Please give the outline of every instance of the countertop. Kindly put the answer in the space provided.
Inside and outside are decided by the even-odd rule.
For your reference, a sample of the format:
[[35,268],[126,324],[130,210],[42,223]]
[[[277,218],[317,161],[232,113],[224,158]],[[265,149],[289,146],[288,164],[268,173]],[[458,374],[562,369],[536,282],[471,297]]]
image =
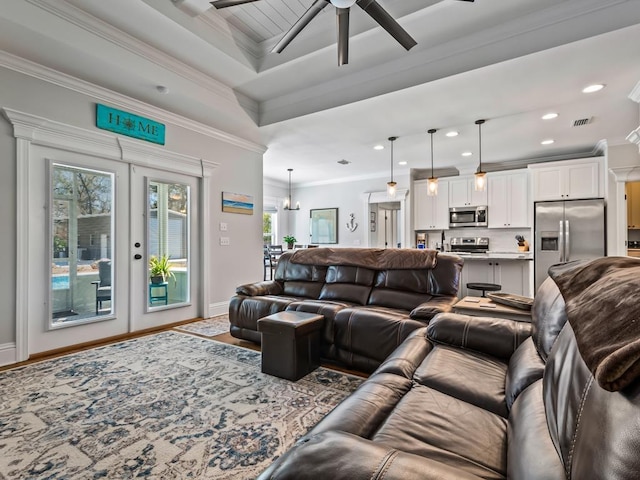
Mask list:
[[504,260],[526,260],[533,261],[533,252],[530,251],[526,252],[508,252],[490,251],[486,253],[449,252],[445,252],[448,253],[458,255],[467,261],[472,260],[485,260],[489,259]]

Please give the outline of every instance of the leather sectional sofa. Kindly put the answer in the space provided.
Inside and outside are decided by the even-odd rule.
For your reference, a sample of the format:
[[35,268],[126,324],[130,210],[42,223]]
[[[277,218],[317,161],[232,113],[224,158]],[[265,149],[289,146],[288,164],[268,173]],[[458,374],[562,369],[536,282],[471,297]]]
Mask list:
[[490,479],[537,480],[640,479],[640,277],[640,260],[609,257],[585,265],[556,267],[535,296],[531,324],[496,318],[467,316],[447,313],[435,317],[427,327],[414,331],[353,394],[340,404],[260,476],[259,480],[305,480],[309,479],[356,480],[453,480]]
[[229,308],[230,332],[235,337],[260,343],[261,337],[257,327],[257,319],[285,310],[293,310],[324,315],[321,349],[323,359],[365,372],[372,372],[412,331],[424,327],[438,313],[450,311],[456,301],[463,261],[459,256],[440,254],[435,250],[320,248],[285,253],[279,259],[273,280],[240,286],[231,300]]

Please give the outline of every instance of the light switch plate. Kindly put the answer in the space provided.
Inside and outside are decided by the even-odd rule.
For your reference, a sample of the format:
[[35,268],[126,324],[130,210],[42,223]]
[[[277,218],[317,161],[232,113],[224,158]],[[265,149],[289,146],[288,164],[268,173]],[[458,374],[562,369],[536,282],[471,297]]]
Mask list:
[[228,231],[228,224],[225,222],[220,222],[219,227],[220,231]]

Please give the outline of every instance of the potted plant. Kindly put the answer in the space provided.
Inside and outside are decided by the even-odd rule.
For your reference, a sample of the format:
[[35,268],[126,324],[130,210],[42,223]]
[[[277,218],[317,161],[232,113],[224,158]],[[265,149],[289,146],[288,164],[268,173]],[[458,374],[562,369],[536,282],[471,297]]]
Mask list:
[[288,248],[289,249],[293,249],[294,245],[294,244],[297,240],[294,236],[290,235],[288,235],[283,238],[283,239],[286,244],[287,244]]
[[172,266],[169,262],[169,255],[162,255],[161,257],[151,256],[149,260],[149,271],[151,283],[156,284],[164,283],[171,276],[175,281],[175,277],[171,270]]

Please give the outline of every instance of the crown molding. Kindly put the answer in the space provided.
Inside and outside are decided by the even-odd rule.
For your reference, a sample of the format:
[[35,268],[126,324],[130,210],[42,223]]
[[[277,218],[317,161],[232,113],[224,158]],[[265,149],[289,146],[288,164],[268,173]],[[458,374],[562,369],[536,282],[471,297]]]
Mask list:
[[0,66],[68,89],[114,106],[126,109],[138,114],[151,117],[160,121],[166,122],[226,143],[257,153],[262,154],[268,149],[264,146],[244,139],[182,116],[172,113],[160,108],[71,76],[0,50]]
[[40,8],[121,48],[174,73],[196,84],[226,101],[235,102],[235,96],[233,90],[226,85],[208,76],[202,72],[184,63],[122,31],[68,3],[52,0],[23,0],[36,7]]

